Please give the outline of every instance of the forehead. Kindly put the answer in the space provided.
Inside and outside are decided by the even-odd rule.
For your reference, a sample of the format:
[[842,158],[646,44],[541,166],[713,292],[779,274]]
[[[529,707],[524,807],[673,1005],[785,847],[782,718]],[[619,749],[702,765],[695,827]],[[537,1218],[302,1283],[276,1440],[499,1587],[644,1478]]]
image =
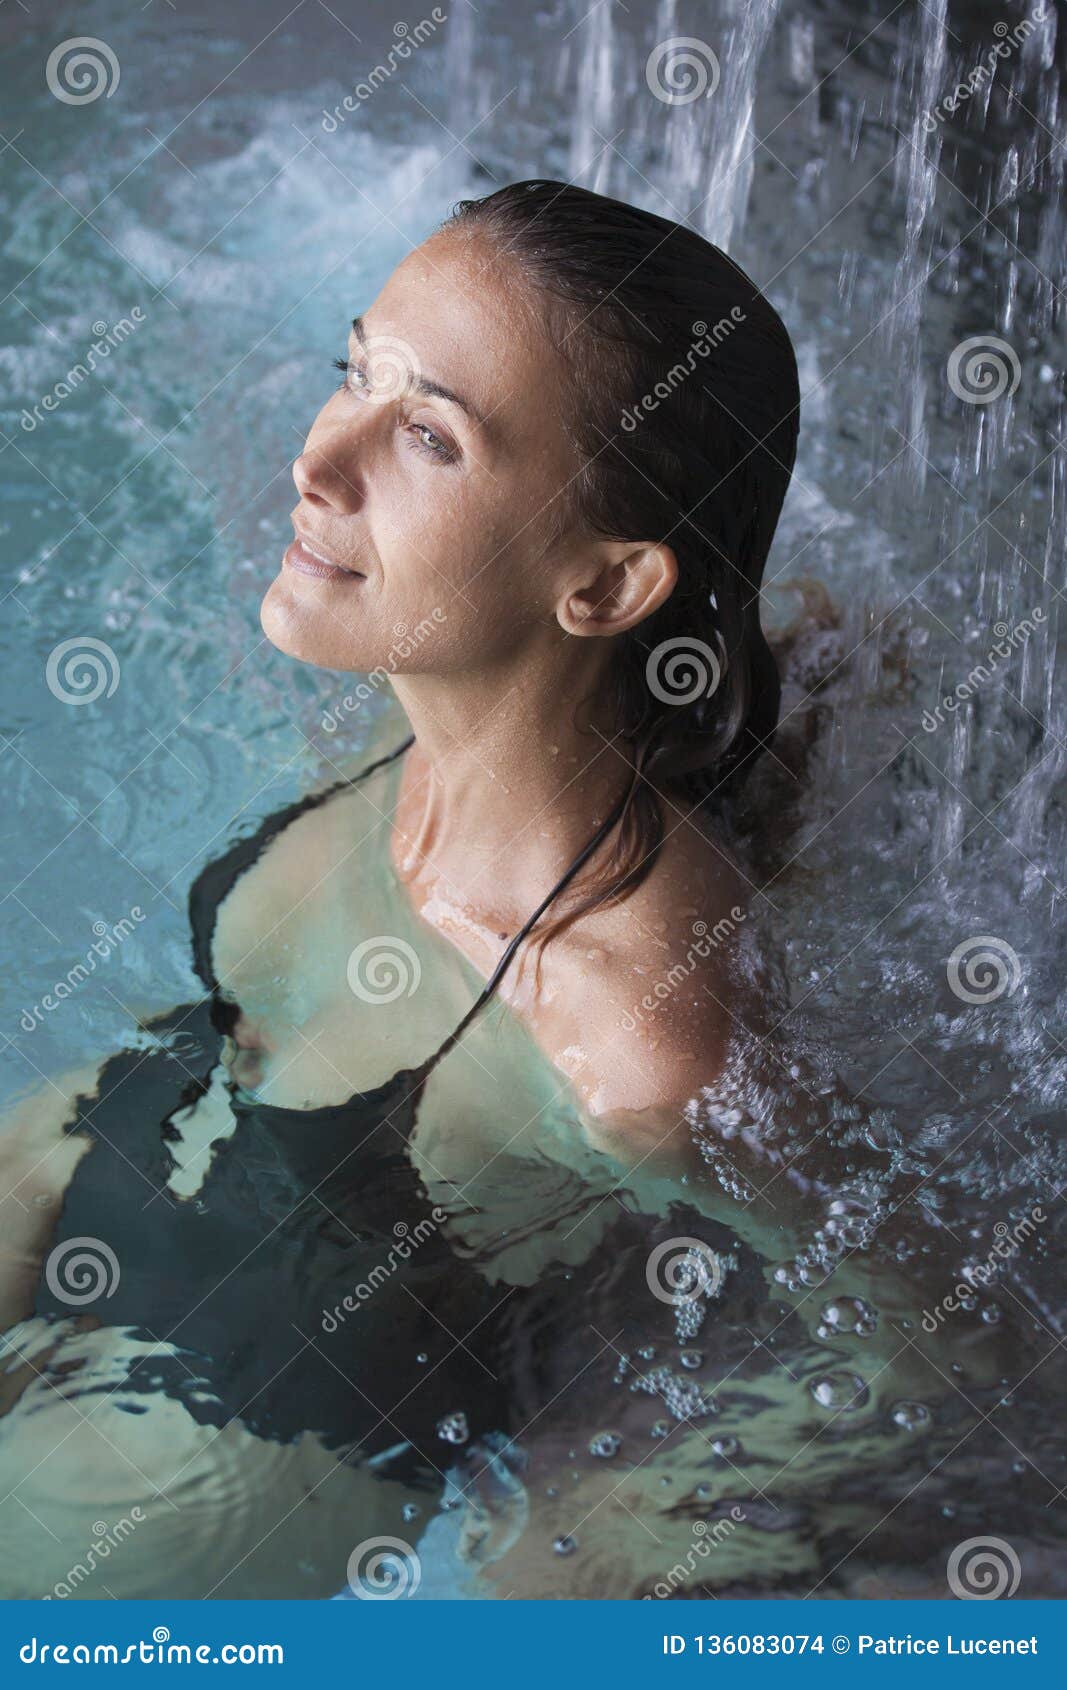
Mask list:
[[544,448],[558,442],[561,461],[569,455],[563,423],[566,365],[549,332],[542,310],[517,261],[500,251],[484,237],[443,230],[412,251],[395,270],[363,318],[368,335],[390,335],[407,343],[420,374],[464,396],[487,422],[487,430],[503,448],[536,441]]

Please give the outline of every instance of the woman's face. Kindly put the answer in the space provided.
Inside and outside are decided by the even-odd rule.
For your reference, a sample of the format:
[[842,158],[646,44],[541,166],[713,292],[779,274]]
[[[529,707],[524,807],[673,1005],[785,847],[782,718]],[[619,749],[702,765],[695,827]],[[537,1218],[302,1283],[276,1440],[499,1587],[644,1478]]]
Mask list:
[[563,426],[564,364],[531,309],[512,261],[496,259],[485,242],[445,231],[405,258],[348,337],[347,372],[315,420],[293,472],[300,499],[292,514],[296,537],[262,603],[262,628],[277,647],[304,661],[338,670],[441,673],[490,668],[513,659],[526,640],[554,624],[554,605],[580,536],[572,532],[558,540],[560,497],[579,467]]

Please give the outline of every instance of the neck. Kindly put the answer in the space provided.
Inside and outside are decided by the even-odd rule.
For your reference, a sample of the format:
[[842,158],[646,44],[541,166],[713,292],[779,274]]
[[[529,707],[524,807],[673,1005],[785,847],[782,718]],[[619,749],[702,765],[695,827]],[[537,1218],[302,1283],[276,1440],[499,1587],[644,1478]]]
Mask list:
[[590,676],[587,668],[572,674],[542,671],[533,682],[529,672],[454,677],[398,676],[392,682],[417,740],[407,756],[397,813],[394,860],[402,878],[440,892],[452,902],[510,929],[546,894],[614,806],[633,775],[629,746],[599,725],[589,711]]

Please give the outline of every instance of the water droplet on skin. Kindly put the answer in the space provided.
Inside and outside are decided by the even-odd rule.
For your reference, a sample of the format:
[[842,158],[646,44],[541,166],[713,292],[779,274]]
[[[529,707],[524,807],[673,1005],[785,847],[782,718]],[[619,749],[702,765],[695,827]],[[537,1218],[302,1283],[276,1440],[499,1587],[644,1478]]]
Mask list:
[[655,1347],[651,1345],[647,1345],[640,1348],[637,1353],[642,1360],[651,1361],[655,1359]]
[[596,1435],[591,1441],[589,1447],[590,1453],[598,1458],[610,1459],[617,1453],[621,1445],[622,1439],[617,1433],[605,1431]]
[[401,1513],[402,1519],[406,1522],[411,1522],[419,1518],[421,1510],[418,1505],[411,1503],[407,1503],[402,1506]]
[[664,1419],[660,1419],[653,1424],[650,1430],[650,1436],[655,1439],[661,1439],[669,1435],[671,1429],[671,1425],[669,1421]]
[[704,1358],[701,1351],[687,1349],[679,1352],[679,1359],[681,1366],[689,1370],[696,1370],[702,1366]]
[[461,1411],[456,1411],[443,1417],[437,1424],[437,1434],[444,1441],[458,1445],[466,1442],[469,1437],[469,1427],[466,1415]]
[[928,1407],[921,1402],[909,1401],[900,1401],[893,1406],[890,1412],[890,1417],[894,1424],[906,1431],[924,1431],[932,1425],[932,1416]]
[[416,1360],[418,1364],[425,1364],[428,1360],[428,1355],[424,1352],[417,1353]]
[[982,1309],[981,1318],[984,1323],[991,1325],[997,1324],[1001,1318],[1001,1311],[998,1305],[990,1304]]
[[550,1498],[556,1498],[558,1495],[558,1488],[554,1486],[548,1486],[545,1495]]
[[869,1392],[864,1380],[854,1373],[841,1371],[822,1374],[810,1382],[809,1391],[819,1407],[836,1412],[854,1412],[864,1407],[869,1399]]
[[552,1545],[554,1553],[561,1556],[570,1556],[577,1548],[577,1541],[573,1536],[565,1535],[557,1538]]
[[732,1436],[724,1436],[713,1441],[712,1446],[715,1453],[728,1460],[735,1460],[742,1452],[742,1447],[738,1439]]
[[940,1511],[942,1516],[948,1520],[955,1518],[957,1510],[955,1506],[951,1504],[944,1504]]

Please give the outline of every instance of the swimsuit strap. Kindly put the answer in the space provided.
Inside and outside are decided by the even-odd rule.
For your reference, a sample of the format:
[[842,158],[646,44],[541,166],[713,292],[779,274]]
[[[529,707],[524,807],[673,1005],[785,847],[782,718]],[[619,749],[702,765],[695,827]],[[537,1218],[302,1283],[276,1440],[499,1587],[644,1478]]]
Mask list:
[[210,993],[217,996],[220,988],[213,969],[212,947],[217,916],[221,904],[243,873],[255,862],[270,843],[293,821],[324,804],[339,791],[354,786],[403,755],[415,741],[411,735],[394,749],[353,776],[341,778],[322,790],[294,802],[273,813],[249,836],[239,839],[222,856],[207,864],[194,881],[189,894],[190,923],[192,932],[194,969]]
[[482,991],[454,1030],[429,1060],[429,1067],[437,1063],[455,1044],[480,1011],[490,1000],[521,945],[547,910],[567,887],[619,822],[631,797],[634,782],[630,783],[605,819],[597,828],[552,889],[539,904],[510,941]]
[[[211,948],[218,907],[241,875],[267,846],[294,819],[321,805],[340,790],[354,786],[402,756],[416,741],[412,734],[391,751],[351,777],[345,777],[321,791],[283,808],[265,821],[260,828],[202,871],[189,894],[194,942],[194,962],[200,976],[215,997],[218,1011],[228,1008],[218,1000],[219,988],[212,969]],[[508,944],[482,991],[453,1031],[425,1065],[427,1071],[453,1047],[474,1019],[490,1000],[523,942],[554,901],[561,895],[621,819],[633,791],[632,782],[548,894],[542,900]]]

